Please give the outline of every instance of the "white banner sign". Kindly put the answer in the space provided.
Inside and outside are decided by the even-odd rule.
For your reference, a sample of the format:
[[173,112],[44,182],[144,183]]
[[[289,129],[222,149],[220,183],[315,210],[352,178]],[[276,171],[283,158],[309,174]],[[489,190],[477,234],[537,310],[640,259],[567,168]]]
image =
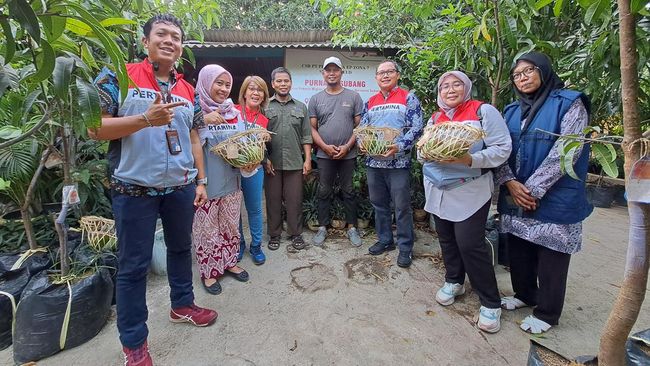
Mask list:
[[292,76],[292,85],[291,96],[307,104],[311,96],[326,88],[326,84],[321,73],[324,60],[328,57],[333,56],[337,57],[342,61],[344,73],[341,80],[342,86],[358,92],[364,102],[379,91],[375,78],[376,68],[383,57],[377,56],[369,56],[367,51],[330,51],[295,49],[287,49],[285,63]]

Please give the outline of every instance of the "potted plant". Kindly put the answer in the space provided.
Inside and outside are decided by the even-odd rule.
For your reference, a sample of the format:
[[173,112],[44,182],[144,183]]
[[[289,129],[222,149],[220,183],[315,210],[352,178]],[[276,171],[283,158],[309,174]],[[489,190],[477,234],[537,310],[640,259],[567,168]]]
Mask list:
[[304,183],[303,188],[303,196],[302,209],[304,223],[308,226],[309,229],[313,231],[317,231],[319,226],[318,224],[317,217],[318,203],[317,199],[318,179],[309,179]]
[[358,209],[358,214],[357,227],[360,229],[365,229],[369,227],[374,215],[374,209],[368,197],[363,197],[359,200]]
[[333,218],[331,224],[332,228],[341,230],[345,228],[346,224],[345,215],[345,209],[341,201],[338,198],[334,200],[332,207],[333,209]]
[[414,190],[411,195],[411,205],[412,203],[414,221],[419,222],[425,222],[428,214],[423,208],[425,204],[425,195],[423,191],[419,190]]

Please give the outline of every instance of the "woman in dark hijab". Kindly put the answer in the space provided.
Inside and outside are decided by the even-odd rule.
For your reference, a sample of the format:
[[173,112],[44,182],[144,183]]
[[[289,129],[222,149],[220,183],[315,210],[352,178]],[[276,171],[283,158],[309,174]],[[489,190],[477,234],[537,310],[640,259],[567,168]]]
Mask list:
[[587,200],[584,182],[586,178],[589,153],[588,146],[580,147],[573,158],[574,169],[580,180],[572,179],[561,170],[556,136],[541,131],[547,131],[559,134],[581,134],[589,119],[589,100],[583,93],[564,88],[564,82],[557,76],[547,55],[536,52],[530,52],[519,57],[511,71],[511,77],[518,100],[505,108],[504,114],[512,140],[512,152],[508,161],[496,170],[496,182],[501,185],[498,208],[501,218],[500,231],[507,234],[511,277],[514,295],[502,298],[502,309],[511,310],[529,306],[535,307],[533,314],[522,320],[520,328],[527,332],[537,334],[547,331],[552,325],[557,325],[563,308],[568,270],[571,255],[581,250],[582,234],[582,222],[594,209]]

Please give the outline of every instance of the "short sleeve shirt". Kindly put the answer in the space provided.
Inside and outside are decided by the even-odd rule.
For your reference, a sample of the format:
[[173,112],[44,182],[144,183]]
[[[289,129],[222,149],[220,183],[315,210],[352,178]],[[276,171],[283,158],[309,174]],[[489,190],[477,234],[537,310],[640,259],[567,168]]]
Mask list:
[[[318,132],[323,140],[326,144],[339,146],[347,143],[352,135],[354,127],[354,117],[361,115],[363,108],[363,101],[358,93],[349,89],[343,89],[343,92],[333,95],[328,93],[324,90],[316,94],[310,99],[308,108],[309,116],[317,118],[318,124]],[[356,148],[353,148],[343,159],[349,159],[356,158],[357,154]],[[324,151],[320,150],[316,153],[318,158],[331,159]]]

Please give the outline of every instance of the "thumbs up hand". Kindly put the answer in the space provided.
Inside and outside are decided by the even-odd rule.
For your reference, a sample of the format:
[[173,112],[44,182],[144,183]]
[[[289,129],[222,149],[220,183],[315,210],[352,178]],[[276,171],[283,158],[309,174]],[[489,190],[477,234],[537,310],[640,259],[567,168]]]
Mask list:
[[160,93],[156,93],[156,96],[154,101],[148,108],[145,114],[149,122],[153,126],[160,126],[168,124],[171,122],[174,116],[173,108],[184,105],[186,103],[182,102],[162,103],[162,97]]

